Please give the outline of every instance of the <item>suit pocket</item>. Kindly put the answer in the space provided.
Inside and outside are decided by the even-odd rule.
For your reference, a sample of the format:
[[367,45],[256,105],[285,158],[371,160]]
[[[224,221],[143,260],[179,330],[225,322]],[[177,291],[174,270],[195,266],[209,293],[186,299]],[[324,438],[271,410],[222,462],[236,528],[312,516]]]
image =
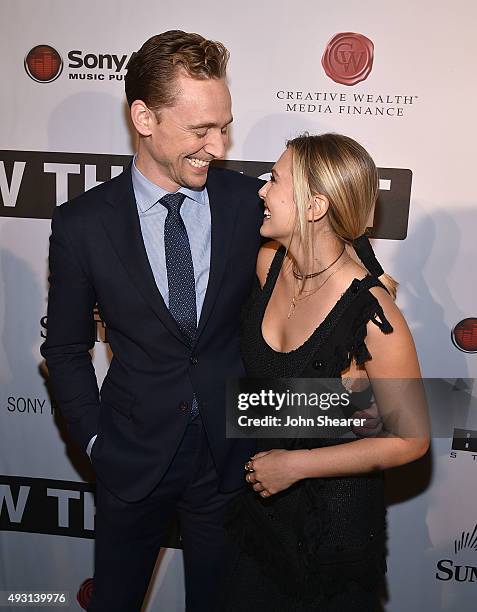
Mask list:
[[132,417],[132,411],[133,407],[136,402],[136,398],[132,394],[106,379],[103,383],[100,394],[102,404],[109,406],[125,417],[129,419]]

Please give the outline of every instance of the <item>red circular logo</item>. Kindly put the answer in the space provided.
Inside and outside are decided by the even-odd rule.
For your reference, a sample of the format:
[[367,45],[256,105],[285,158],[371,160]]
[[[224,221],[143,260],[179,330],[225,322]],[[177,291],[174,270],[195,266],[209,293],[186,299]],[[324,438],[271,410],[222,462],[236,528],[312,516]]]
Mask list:
[[374,45],[372,41],[363,35],[358,33],[347,32],[337,34],[330,40],[325,49],[322,59],[322,65],[327,75],[336,82],[341,84],[350,86],[358,83],[366,79],[369,75],[372,68],[374,53]]
[[89,578],[84,581],[80,587],[77,596],[77,600],[82,609],[87,610],[90,604],[92,595],[93,587],[93,579]]
[[44,83],[49,83],[57,79],[60,75],[63,69],[63,61],[59,53],[52,47],[48,45],[37,45],[29,51],[25,58],[24,62],[25,70],[30,77],[37,82]]
[[456,325],[452,331],[451,337],[454,344],[461,351],[469,353],[477,353],[477,318],[471,317],[462,320]]

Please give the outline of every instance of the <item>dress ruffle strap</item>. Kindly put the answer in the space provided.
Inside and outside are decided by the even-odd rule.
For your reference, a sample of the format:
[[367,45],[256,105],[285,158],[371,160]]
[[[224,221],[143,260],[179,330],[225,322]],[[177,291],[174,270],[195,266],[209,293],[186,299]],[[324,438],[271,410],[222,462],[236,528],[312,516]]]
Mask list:
[[[374,298],[367,308],[363,312],[357,327],[356,333],[349,351],[351,357],[355,359],[357,365],[362,365],[373,357],[370,353],[365,342],[367,332],[367,325],[370,321],[380,328],[383,333],[387,334],[392,332],[393,328],[385,316],[382,308],[378,301]],[[347,365],[350,365],[351,359]]]
[[383,333],[390,333],[394,330],[391,325],[385,316],[382,308],[378,301],[376,302],[375,309],[370,318],[371,321],[380,328]]
[[373,359],[367,347],[365,340],[367,333],[367,325],[370,321],[380,328],[383,333],[387,334],[392,332],[393,328],[385,316],[382,307],[373,295],[372,299],[369,303],[363,310],[359,319],[356,323],[354,333],[346,343],[335,346],[334,355],[332,356],[329,364],[331,372],[335,372],[336,377],[342,372],[350,367],[352,361],[354,360],[357,365],[362,365],[367,361]]

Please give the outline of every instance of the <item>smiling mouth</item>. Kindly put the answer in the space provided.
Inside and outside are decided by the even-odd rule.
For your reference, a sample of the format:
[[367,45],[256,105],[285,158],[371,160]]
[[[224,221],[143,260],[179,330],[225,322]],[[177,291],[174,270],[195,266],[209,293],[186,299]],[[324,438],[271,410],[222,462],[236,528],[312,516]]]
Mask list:
[[201,160],[197,158],[191,157],[186,157],[187,160],[193,167],[198,168],[203,168],[208,167],[210,162],[208,161]]
[[268,208],[265,208],[264,211],[264,218],[266,219],[270,219],[271,217],[271,213]]

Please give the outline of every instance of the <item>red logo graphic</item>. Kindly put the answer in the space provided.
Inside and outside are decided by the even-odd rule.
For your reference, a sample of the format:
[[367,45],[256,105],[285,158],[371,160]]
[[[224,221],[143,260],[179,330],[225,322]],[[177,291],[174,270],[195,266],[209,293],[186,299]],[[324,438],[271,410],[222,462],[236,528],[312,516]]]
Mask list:
[[24,62],[25,70],[30,77],[37,82],[44,83],[49,83],[57,79],[60,75],[63,69],[63,61],[59,53],[52,47],[48,45],[37,45],[29,51],[25,58]]
[[477,353],[477,318],[473,317],[463,319],[457,324],[452,331],[451,337],[454,344],[461,351],[469,353]]
[[358,33],[347,32],[337,34],[330,40],[325,49],[322,59],[322,65],[327,75],[333,80],[338,83],[349,86],[354,85],[366,79],[369,75],[372,69],[374,53],[374,45],[372,41],[363,35]]
[[89,578],[84,581],[81,585],[77,594],[77,600],[82,609],[86,610],[90,604],[93,590],[93,579]]

